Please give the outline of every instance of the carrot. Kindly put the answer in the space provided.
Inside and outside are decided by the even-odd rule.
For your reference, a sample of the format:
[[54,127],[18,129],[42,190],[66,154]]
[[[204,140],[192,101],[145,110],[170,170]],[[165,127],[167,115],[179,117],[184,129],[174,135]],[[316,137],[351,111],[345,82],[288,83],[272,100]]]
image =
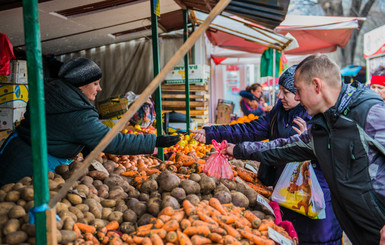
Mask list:
[[96,237],[97,235],[97,238],[101,241],[103,241],[106,236],[106,234],[104,232],[98,231]]
[[166,215],[171,216],[175,213],[175,211],[172,207],[168,206],[169,207],[166,207],[162,210],[160,212],[158,215],[158,216],[162,215]]
[[172,231],[168,232],[168,233],[166,237],[166,241],[172,243],[176,243],[178,239],[177,234],[175,231]]
[[274,245],[275,243],[271,240],[267,240],[257,236],[251,233],[247,232],[243,230],[239,230],[239,232],[241,235],[241,236],[254,243],[258,245]]
[[252,233],[257,236],[262,236],[261,232],[256,229],[254,229],[253,228]]
[[222,236],[217,233],[210,233],[208,236],[208,237],[212,242],[217,243],[222,243],[223,241],[223,240]]
[[191,226],[191,222],[187,219],[183,219],[180,223],[180,226],[183,230]]
[[175,157],[175,161],[177,162],[181,162],[183,166],[190,166],[195,162],[196,162],[195,158],[190,156],[188,156],[182,153],[177,153]]
[[152,242],[150,238],[146,237],[144,239],[143,237],[142,244],[143,245],[152,245]]
[[227,236],[224,236],[223,240],[223,244],[236,245],[241,245],[241,243],[234,237],[230,235],[225,235]]
[[223,236],[227,234],[226,230],[223,229],[219,227],[213,227],[215,228],[210,228],[210,231],[213,233],[218,233],[218,234]]
[[112,221],[105,226],[107,230],[117,230],[119,227],[119,223],[116,221]]
[[216,224],[218,223],[211,218],[205,214],[200,210],[199,211],[198,209],[197,214],[201,220],[202,220],[208,223],[214,224],[218,225]]
[[114,237],[111,239],[110,240],[108,244],[111,245],[119,245],[123,244],[122,240],[118,237]]
[[179,224],[178,223],[175,219],[172,219],[170,220],[164,224],[163,229],[167,231],[167,232],[172,231],[174,231],[179,228]]
[[191,237],[191,241],[193,245],[198,245],[211,244],[212,242],[211,240],[205,237],[197,235],[195,235]]
[[185,212],[183,211],[177,211],[179,212],[175,212],[174,215],[172,215],[171,219],[175,219],[178,223],[184,218]]
[[207,206],[206,208],[210,216],[218,215],[222,215],[221,214],[219,211],[212,207],[211,206]]
[[158,169],[154,168],[146,170],[146,174],[148,175],[157,174],[155,173],[160,173],[160,171]]
[[184,200],[182,205],[184,210],[188,217],[189,216],[196,214],[196,209],[194,205],[192,205],[190,201],[186,199],[187,200]]
[[159,215],[158,218],[159,219],[164,223],[165,223],[171,219],[171,216],[165,215]]
[[177,231],[178,239],[180,245],[192,245],[192,243],[188,236],[185,234],[179,231]]
[[261,220],[250,211],[248,210],[247,209],[244,213],[244,217],[252,224],[253,228],[258,228],[260,226],[261,222]]
[[196,220],[200,220],[199,216],[197,215],[192,215],[187,219],[191,222],[192,222]]
[[76,238],[79,239],[77,238],[82,238],[82,236],[81,232],[79,228],[76,224],[75,222],[73,229],[74,230],[76,234]]
[[144,238],[139,236],[133,236],[133,241],[137,244],[142,244]]
[[101,244],[100,243],[96,237],[92,234],[90,233],[86,233],[85,235],[85,239],[86,241],[90,241],[94,244],[97,245]]
[[166,237],[167,233],[168,232],[163,229],[152,229],[150,234],[156,234],[162,239],[164,239]]
[[237,239],[238,240],[240,240],[241,236],[239,232],[235,229],[229,225],[225,224],[221,224],[226,231],[227,231],[228,235],[229,235]]
[[138,236],[145,237],[149,236],[152,232],[152,230],[150,229],[146,230],[137,231],[135,234]]
[[132,237],[127,234],[123,234],[121,237],[121,239],[125,242],[129,244],[132,244],[134,242]]
[[130,177],[133,177],[137,175],[137,171],[133,170],[129,170],[131,171],[127,171],[120,174],[123,176]]
[[86,233],[92,233],[92,234],[96,232],[96,228],[94,226],[88,225],[81,223],[76,223],[76,225],[80,230],[81,232]]
[[204,236],[206,237],[210,233],[210,229],[206,226],[193,226],[184,230],[183,233],[184,233],[189,236],[198,235]]
[[248,182],[253,182],[253,177],[246,173],[247,172],[240,171],[238,170],[237,172],[239,177],[240,177],[244,180]]
[[160,229],[158,228],[162,228],[164,224],[164,222],[160,219],[156,219],[155,224],[154,222],[154,227]]
[[243,239],[240,241],[242,245],[250,245],[250,242],[248,240],[244,239]]
[[142,231],[150,230],[153,226],[153,224],[149,224],[140,226],[137,228],[137,232]]
[[150,237],[152,244],[157,245],[162,245],[164,244],[161,237],[155,233],[154,233],[150,235]]
[[217,198],[210,198],[209,203],[212,207],[219,211],[222,215],[226,215],[227,213],[220,202]]
[[219,216],[220,215],[215,215],[214,214],[213,219],[218,222],[222,222],[228,224],[234,223],[237,220],[235,216],[234,215],[230,215],[224,216],[225,215]]

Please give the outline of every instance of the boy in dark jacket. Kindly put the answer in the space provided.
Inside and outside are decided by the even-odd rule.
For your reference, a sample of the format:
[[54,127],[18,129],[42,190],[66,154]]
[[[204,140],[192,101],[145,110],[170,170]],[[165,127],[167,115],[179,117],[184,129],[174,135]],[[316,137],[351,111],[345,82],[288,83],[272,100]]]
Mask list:
[[[101,90],[99,83],[102,75],[101,68],[94,62],[85,58],[75,58],[62,65],[59,72],[60,79],[55,80],[45,84],[45,99],[48,163],[48,170],[54,171],[55,167],[61,164],[68,164],[67,159],[75,157],[85,147],[92,149],[103,139],[110,129],[99,121],[97,109],[91,103],[95,98],[97,92]],[[26,117],[5,142],[0,150],[0,186],[8,183],[15,182],[26,176],[32,176],[33,171],[31,141],[30,112],[27,107]],[[119,133],[103,152],[115,154],[152,154],[155,147],[165,147],[175,145],[179,140],[179,136],[174,136],[136,135],[123,134]]]
[[339,67],[326,56],[317,54],[308,57],[298,65],[295,74],[296,99],[306,108],[308,114],[313,115],[311,128],[300,135],[294,135],[287,139],[278,139],[268,142],[246,142],[236,145],[228,144],[227,153],[239,159],[253,159],[271,165],[280,165],[293,161],[298,161],[310,159],[318,160],[322,171],[329,186],[334,211],[343,229],[347,234],[353,244],[379,244],[381,229],[385,224],[385,103],[379,95],[360,84],[354,86],[342,84]]

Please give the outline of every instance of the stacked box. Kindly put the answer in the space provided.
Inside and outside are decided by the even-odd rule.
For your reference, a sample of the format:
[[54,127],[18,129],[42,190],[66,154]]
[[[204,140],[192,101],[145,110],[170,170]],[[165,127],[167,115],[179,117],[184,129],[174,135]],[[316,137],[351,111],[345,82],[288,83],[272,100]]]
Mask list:
[[[203,64],[195,64],[193,65],[189,65],[189,84],[203,84],[208,82],[209,81],[210,73],[210,66]],[[166,77],[164,83],[165,84],[185,84],[185,67],[183,66],[177,66],[173,68],[173,69]]]
[[118,96],[115,96],[110,98],[106,100],[100,101],[98,103],[98,107],[99,115],[100,113],[102,119],[109,119],[113,118],[118,117],[123,114],[127,111],[128,103],[129,103],[127,99],[122,95]]
[[11,60],[11,74],[8,76],[0,75],[0,130],[6,130],[13,129],[19,121],[20,122],[24,117],[24,113],[25,113],[29,95],[27,75],[27,64],[25,60]]

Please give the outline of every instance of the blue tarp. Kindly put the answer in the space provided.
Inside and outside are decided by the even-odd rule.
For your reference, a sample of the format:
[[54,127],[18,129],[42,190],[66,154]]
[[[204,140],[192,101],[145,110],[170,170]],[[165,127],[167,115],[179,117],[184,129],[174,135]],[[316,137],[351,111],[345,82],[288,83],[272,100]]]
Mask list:
[[345,67],[340,70],[342,76],[356,76],[361,69],[363,67],[355,65],[354,65],[350,65]]

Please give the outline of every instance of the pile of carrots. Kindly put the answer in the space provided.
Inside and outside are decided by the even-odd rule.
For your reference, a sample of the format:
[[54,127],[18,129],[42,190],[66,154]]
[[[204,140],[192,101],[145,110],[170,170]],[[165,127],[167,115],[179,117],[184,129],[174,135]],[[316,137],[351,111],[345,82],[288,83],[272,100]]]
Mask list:
[[260,194],[266,197],[270,197],[272,193],[271,190],[267,189],[265,185],[263,185],[261,181],[258,178],[257,174],[251,171],[247,170],[243,168],[232,166],[234,175],[235,177],[238,176],[246,182],[246,184]]
[[118,230],[119,226],[116,221],[110,222],[107,226],[97,230],[92,226],[76,223],[74,229],[79,235],[78,241],[91,242],[94,244],[130,244],[159,245],[164,244],[169,245],[173,244],[188,245],[213,244],[224,244],[245,245],[249,244],[266,245],[275,245],[274,241],[268,237],[268,228],[270,227],[289,239],[292,240],[288,234],[282,227],[275,225],[273,221],[269,219],[265,219],[261,220],[250,211],[244,209],[230,204],[226,204],[222,205],[217,198],[211,198],[209,201],[205,200],[195,206],[186,199],[183,203],[183,208],[179,209],[174,209],[170,207],[164,208],[159,214],[157,218],[152,218],[149,224],[138,227],[136,231],[131,234],[123,234],[121,235],[113,230]]

